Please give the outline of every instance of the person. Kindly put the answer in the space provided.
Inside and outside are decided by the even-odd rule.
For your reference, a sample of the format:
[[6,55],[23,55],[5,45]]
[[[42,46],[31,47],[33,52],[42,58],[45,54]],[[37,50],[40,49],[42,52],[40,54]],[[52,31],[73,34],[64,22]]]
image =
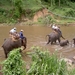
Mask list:
[[52,27],[53,32],[57,33],[58,32],[61,36],[64,40],[65,39],[62,35],[62,31],[60,29],[60,27],[59,27],[54,24]]
[[58,25],[57,27],[54,23],[52,26],[53,33],[54,32],[55,34],[58,29]]
[[16,30],[16,27],[12,28],[9,32],[10,39],[11,37],[13,41],[14,39],[14,41],[18,39],[19,39],[19,35]]
[[25,38],[23,34],[24,31],[22,30],[21,29],[19,35],[21,39],[22,44],[23,42],[24,37]]
[[61,32],[60,27],[57,28],[59,29],[57,29],[60,34],[62,34],[62,30]]
[[52,26],[52,30],[54,30],[56,26],[54,23]]
[[21,39],[25,38],[24,37],[23,32],[25,31],[21,30],[19,34]]
[[17,31],[16,32],[16,27],[14,27],[14,28],[10,30],[10,34],[16,33]]

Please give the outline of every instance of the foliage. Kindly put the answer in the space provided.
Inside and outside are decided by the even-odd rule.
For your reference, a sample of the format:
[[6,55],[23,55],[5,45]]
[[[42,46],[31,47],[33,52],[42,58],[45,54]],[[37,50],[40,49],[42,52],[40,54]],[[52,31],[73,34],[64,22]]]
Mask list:
[[75,68],[74,68],[69,71],[69,75],[75,75]]
[[19,18],[20,18],[22,13],[23,13],[23,10],[22,3],[23,5],[22,0],[12,0],[14,7],[15,7],[14,12],[14,17]]
[[71,9],[67,10],[66,9],[65,16],[71,17],[75,17],[75,10]]
[[32,47],[33,51],[34,49],[34,54],[32,54],[32,63],[30,68],[27,73],[29,74],[27,75],[67,75],[67,70],[66,63],[64,61],[60,61],[57,57],[56,53],[55,53],[51,55],[49,53],[47,50],[43,51],[43,49],[39,47]]
[[[14,22],[14,23],[20,20],[22,20],[22,16],[26,18],[32,19],[36,11],[37,13],[37,11],[42,9],[45,8],[49,8],[50,11],[53,7],[56,8],[51,11],[59,15],[60,15],[64,16],[62,15],[69,17],[75,17],[74,11],[75,13],[75,7],[74,9],[75,5],[75,0],[0,0],[0,23],[7,22],[7,23]],[[44,18],[41,18],[42,22],[39,23],[48,24],[49,20],[48,18],[46,17],[47,18],[42,19]],[[55,21],[55,19],[51,19],[54,21]],[[48,19],[48,21],[46,20]]]
[[7,59],[2,63],[3,65],[3,70],[2,68],[3,75],[26,75],[25,65],[23,60],[22,59],[20,52],[20,49],[15,49],[13,50],[9,53],[9,54]]
[[55,22],[55,20],[49,15],[47,15],[47,16],[39,18],[38,21],[39,22],[43,24],[44,25],[49,25]]
[[34,47],[30,48],[34,51],[31,53],[32,58],[32,62],[30,63],[31,65],[30,64],[30,69],[26,71],[26,68],[25,63],[22,59],[20,52],[20,48],[12,50],[9,54],[7,59],[6,60],[2,62],[3,66],[2,71],[3,75],[75,75],[75,69],[72,69],[68,71],[67,68],[66,62],[64,60],[60,60],[60,58],[58,58],[57,53],[58,52],[56,52],[52,54],[51,55],[47,49],[43,49],[43,48],[37,46],[37,47],[32,46]]

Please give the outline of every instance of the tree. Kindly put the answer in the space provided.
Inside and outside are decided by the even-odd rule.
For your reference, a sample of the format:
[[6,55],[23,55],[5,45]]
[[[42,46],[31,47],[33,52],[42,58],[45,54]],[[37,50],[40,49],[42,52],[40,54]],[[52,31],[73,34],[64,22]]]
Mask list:
[[22,7],[23,3],[23,0],[12,0],[14,7],[14,15],[16,18],[20,18],[21,21],[21,16],[23,13],[23,5]]

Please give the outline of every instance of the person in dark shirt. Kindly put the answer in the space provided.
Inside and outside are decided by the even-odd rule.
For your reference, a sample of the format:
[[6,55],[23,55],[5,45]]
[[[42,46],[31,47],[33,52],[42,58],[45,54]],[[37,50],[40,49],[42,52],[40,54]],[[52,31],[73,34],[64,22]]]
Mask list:
[[25,38],[24,37],[23,32],[25,31],[21,30],[19,34],[21,39]]

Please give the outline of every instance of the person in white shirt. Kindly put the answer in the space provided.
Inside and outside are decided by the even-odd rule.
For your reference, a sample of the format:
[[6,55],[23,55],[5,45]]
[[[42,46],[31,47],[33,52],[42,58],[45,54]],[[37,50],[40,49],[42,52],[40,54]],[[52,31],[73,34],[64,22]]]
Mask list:
[[14,28],[10,30],[10,34],[16,33],[17,31],[16,32],[16,27],[14,27]]
[[57,33],[58,32],[61,36],[64,40],[65,39],[62,35],[62,33],[60,29],[60,27],[59,27],[54,24],[52,27],[53,32]]
[[58,25],[57,27],[54,23],[52,27],[53,30],[58,29]]
[[15,27],[9,31],[9,35],[11,39],[12,38],[14,40],[19,39],[19,35],[16,30],[16,27]]

